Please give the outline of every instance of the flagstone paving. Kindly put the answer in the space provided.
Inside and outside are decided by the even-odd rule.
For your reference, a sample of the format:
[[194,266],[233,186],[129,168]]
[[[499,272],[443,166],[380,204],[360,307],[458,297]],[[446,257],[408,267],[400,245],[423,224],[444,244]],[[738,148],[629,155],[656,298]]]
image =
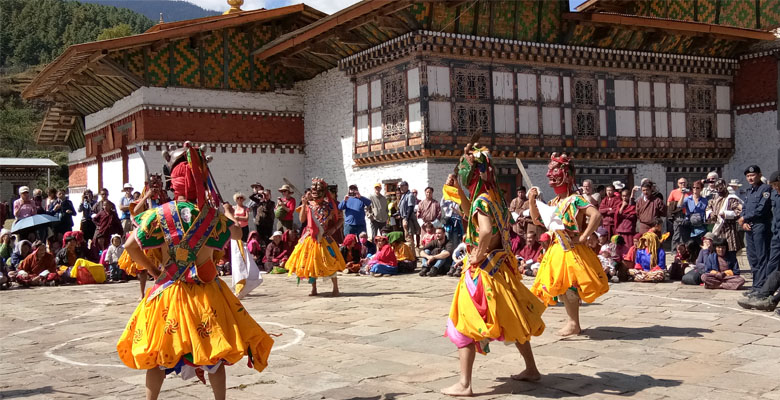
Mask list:
[[[714,291],[672,283],[652,284],[614,283],[609,293],[582,309],[583,336],[563,340],[552,333],[563,325],[565,314],[562,306],[549,307],[543,316],[548,330],[532,342],[537,363],[544,376],[540,383],[520,383],[507,378],[523,369],[523,362],[515,347],[494,343],[488,356],[476,356],[473,387],[479,399],[506,399],[524,396],[548,398],[717,399],[780,399],[780,360],[780,319],[769,313],[744,311],[736,305],[740,292]],[[442,335],[456,279],[447,277],[421,278],[415,275],[382,278],[347,276],[340,278],[341,298],[307,297],[309,287],[285,276],[272,275],[243,302],[248,310],[269,332],[279,334],[267,368],[262,374],[246,367],[245,361],[228,368],[228,399],[388,399],[423,400],[444,398],[437,391],[457,380],[458,366],[456,348]],[[0,398],[48,399],[52,398],[101,399],[143,398],[144,372],[123,367],[115,352],[115,344],[136,304],[137,282],[121,284],[14,289],[0,293]],[[162,398],[211,398],[210,388],[196,381],[168,378],[163,388]],[[328,282],[319,286],[324,294],[330,289]]]

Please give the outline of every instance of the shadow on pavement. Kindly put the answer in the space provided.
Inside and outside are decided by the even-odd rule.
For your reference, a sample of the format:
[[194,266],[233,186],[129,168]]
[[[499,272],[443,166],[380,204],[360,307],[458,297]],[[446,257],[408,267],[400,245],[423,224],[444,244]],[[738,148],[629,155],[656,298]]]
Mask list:
[[372,297],[390,295],[407,295],[416,294],[416,292],[400,292],[396,291],[380,292],[354,292],[350,293],[341,291],[339,297]]
[[406,393],[387,393],[381,395],[366,397],[353,397],[345,399],[347,400],[390,400],[398,398],[400,396],[407,396],[410,394]]
[[490,395],[499,394],[520,393],[539,398],[559,398],[575,396],[586,396],[598,394],[629,396],[649,388],[656,387],[670,388],[681,385],[683,381],[666,379],[656,379],[647,375],[632,375],[616,372],[598,372],[596,377],[573,373],[555,373],[543,375],[542,380],[536,383],[520,382],[507,377],[498,379],[501,383],[488,393],[480,393],[479,395],[486,394]]
[[674,327],[656,325],[644,327],[634,328],[614,326],[587,328],[582,335],[591,340],[639,340],[668,337],[702,337],[702,333],[712,333],[712,329],[687,327]]
[[[35,395],[46,394],[55,392],[52,386],[43,386],[43,387],[31,389],[9,390],[4,390],[0,391],[0,399],[11,398],[22,398],[31,396]],[[69,393],[67,392],[55,391],[60,393]]]

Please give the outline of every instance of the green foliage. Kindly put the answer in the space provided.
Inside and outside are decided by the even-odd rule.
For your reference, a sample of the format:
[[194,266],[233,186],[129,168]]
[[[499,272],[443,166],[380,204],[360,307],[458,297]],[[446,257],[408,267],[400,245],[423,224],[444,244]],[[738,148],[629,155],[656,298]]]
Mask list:
[[127,8],[144,15],[154,21],[158,21],[160,12],[163,13],[165,23],[212,16],[221,14],[220,12],[204,9],[196,5],[186,1],[176,0],[79,0],[83,3],[92,3],[118,7]]
[[132,35],[133,33],[132,28],[129,24],[121,23],[121,24],[114,26],[110,28],[103,29],[103,31],[97,36],[97,40],[105,40],[119,38]]
[[33,146],[35,132],[40,122],[42,117],[38,111],[33,108],[24,106],[24,104],[18,101],[9,100],[3,102],[0,108],[0,143],[2,143],[2,151],[8,153],[10,157],[20,157],[24,150]]
[[153,25],[152,20],[128,9],[60,0],[0,0],[0,67],[37,65],[50,62],[71,45],[86,42],[95,41],[104,30],[123,24],[130,26],[130,34],[142,33]]

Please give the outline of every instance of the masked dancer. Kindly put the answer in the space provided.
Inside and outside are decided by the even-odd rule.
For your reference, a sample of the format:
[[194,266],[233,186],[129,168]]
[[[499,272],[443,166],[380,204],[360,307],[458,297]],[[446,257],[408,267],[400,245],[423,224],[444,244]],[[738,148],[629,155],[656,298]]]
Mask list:
[[326,182],[319,178],[313,178],[311,187],[311,191],[305,195],[304,202],[300,209],[300,222],[306,225],[302,237],[285,264],[285,268],[289,270],[290,275],[295,274],[299,280],[306,279],[312,286],[310,296],[317,295],[316,278],[331,278],[333,286],[332,297],[339,296],[339,291],[336,273],[345,269],[345,262],[341,254],[338,243],[333,239],[333,234],[342,226],[339,222],[340,216],[335,202]]
[[466,256],[463,261],[463,272],[453,298],[445,335],[458,347],[460,366],[460,380],[449,388],[443,389],[442,393],[453,396],[472,396],[472,369],[476,353],[485,354],[489,352],[489,342],[499,340],[517,347],[525,362],[526,370],[511,377],[517,380],[535,381],[541,378],[536,366],[530,344],[531,336],[541,335],[545,328],[541,316],[545,308],[544,304],[523,285],[517,262],[510,248],[509,232],[511,228],[510,213],[497,185],[494,168],[487,148],[475,145],[467,145],[457,169],[458,181],[456,185],[465,227]]
[[[187,142],[183,148],[171,154],[171,176],[175,199],[135,216],[136,227],[124,246],[131,259],[155,278],[155,283],[135,310],[117,344],[118,355],[124,364],[133,369],[146,369],[146,399],[156,399],[167,373],[176,372],[184,378],[198,377],[205,382],[204,376],[207,371],[215,399],[224,399],[226,392],[225,366],[237,363],[246,355],[249,360],[248,365],[260,372],[266,367],[273,340],[252,318],[227,285],[218,277],[214,262],[227,241],[241,238],[241,232],[235,223],[232,206],[223,203],[224,213],[219,211],[219,198],[201,150]],[[161,271],[153,260],[159,260],[164,267]]]
[[589,303],[608,291],[609,287],[606,275],[597,256],[587,245],[587,239],[601,225],[601,216],[597,208],[576,192],[574,184],[575,180],[574,168],[570,158],[564,154],[553,153],[548,166],[547,177],[557,196],[548,204],[555,208],[549,221],[543,222],[536,201],[539,194],[538,188],[532,188],[529,194],[531,218],[537,226],[545,226],[553,236],[553,242],[543,257],[531,291],[547,305],[556,304],[556,299],[563,301],[568,318],[567,325],[557,332],[562,336],[578,335],[581,331],[579,316],[580,299]]

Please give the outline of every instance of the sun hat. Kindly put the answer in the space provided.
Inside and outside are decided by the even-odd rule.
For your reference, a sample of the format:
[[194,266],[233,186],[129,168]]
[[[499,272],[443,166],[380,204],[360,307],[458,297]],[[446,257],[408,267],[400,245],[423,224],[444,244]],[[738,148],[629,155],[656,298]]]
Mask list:
[[291,192],[292,192],[292,190],[290,186],[286,184],[284,184],[277,190],[280,192],[286,191]]
[[282,237],[283,235],[284,234],[280,231],[275,231],[270,238],[271,239],[272,239],[277,236]]
[[740,179],[731,179],[729,183],[728,182],[728,186],[735,187],[741,187],[742,185],[739,180]]
[[123,185],[123,189],[133,189],[133,185],[128,182]]
[[625,188],[625,184],[618,180],[616,182],[615,180],[612,184],[616,191],[617,190],[621,190]]

